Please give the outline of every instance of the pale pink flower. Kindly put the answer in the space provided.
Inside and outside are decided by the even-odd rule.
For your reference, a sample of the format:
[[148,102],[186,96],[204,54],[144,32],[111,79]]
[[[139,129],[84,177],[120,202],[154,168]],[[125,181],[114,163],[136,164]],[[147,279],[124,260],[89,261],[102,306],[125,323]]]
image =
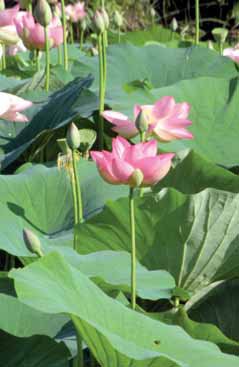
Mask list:
[[228,57],[234,61],[234,62],[239,63],[239,44],[238,44],[233,48],[228,48],[224,49],[223,53],[223,57],[224,56]]
[[176,103],[173,97],[169,96],[165,96],[159,100],[153,105],[136,105],[134,109],[134,120],[129,119],[127,116],[121,113],[113,111],[105,111],[102,113],[103,117],[114,125],[116,125],[111,129],[120,135],[126,138],[131,138],[137,135],[139,132],[136,127],[135,122],[140,112],[143,111],[147,120],[148,128],[145,135],[148,137],[152,135],[158,140],[168,142],[177,139],[192,139],[193,135],[186,128],[193,123],[188,118],[190,106],[187,102],[180,103]]
[[100,174],[104,180],[111,184],[119,185],[120,184],[130,185],[132,177],[136,170],[141,172],[143,179],[140,186],[151,186],[155,184],[167,174],[171,166],[171,161],[174,156],[172,153],[161,154],[157,155],[157,140],[152,140],[145,143],[140,143],[132,145],[125,139],[119,136],[112,141],[112,152],[104,151],[91,151],[91,157],[96,163]]
[[17,44],[11,45],[7,47],[7,55],[12,56],[17,56],[15,55],[19,52],[26,52],[27,50],[22,41],[23,40],[19,40],[19,42]]
[[68,19],[73,23],[76,23],[80,21],[85,18],[86,15],[85,6],[84,2],[82,2],[78,1],[78,2],[74,4],[70,4],[65,7],[65,11]]
[[[21,38],[25,46],[29,49],[33,49],[44,50],[45,48],[45,37],[44,28],[40,24],[35,22],[34,18],[31,13],[27,12],[19,12],[18,16],[15,19],[15,23],[18,34]],[[54,17],[48,27],[49,35],[50,47],[57,47],[63,43],[63,29],[61,25],[58,17]]]
[[26,109],[32,106],[32,102],[11,94],[0,92],[0,118],[3,119],[10,121],[23,122],[27,122],[28,118],[24,115],[19,112],[21,112]]
[[15,24],[14,23],[14,20],[18,12],[20,7],[18,3],[17,5],[11,8],[2,10],[0,12],[0,27],[11,25]]

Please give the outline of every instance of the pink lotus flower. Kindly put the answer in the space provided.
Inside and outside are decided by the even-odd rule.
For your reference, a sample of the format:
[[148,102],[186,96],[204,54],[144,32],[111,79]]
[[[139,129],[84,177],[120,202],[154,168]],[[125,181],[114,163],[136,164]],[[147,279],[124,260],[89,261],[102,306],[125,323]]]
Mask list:
[[[25,12],[19,12],[18,16],[15,19],[15,23],[18,34],[21,38],[25,46],[29,49],[33,49],[44,50],[45,48],[45,38],[44,29],[39,23],[35,23],[34,18],[31,13]],[[48,27],[49,33],[50,47],[57,47],[63,43],[63,29],[61,25],[60,21],[58,17],[54,17]]]
[[190,105],[186,102],[180,103],[176,103],[173,97],[165,96],[153,105],[136,105],[134,109],[134,121],[130,120],[127,116],[121,113],[113,111],[104,111],[102,114],[105,119],[115,125],[112,129],[114,131],[126,138],[131,138],[137,135],[139,131],[136,126],[135,122],[140,112],[144,111],[147,121],[148,128],[146,134],[147,136],[154,135],[157,140],[168,142],[177,139],[192,139],[193,135],[185,128],[192,124],[188,117],[190,109]]
[[28,118],[24,115],[20,113],[22,111],[32,106],[32,102],[11,94],[0,92],[0,118],[3,119],[10,121],[23,122],[27,122]]
[[234,61],[234,62],[239,63],[239,44],[238,44],[233,48],[228,48],[224,49],[223,53],[223,57],[224,56],[228,57]]
[[157,140],[152,140],[145,143],[140,143],[132,146],[128,141],[121,137],[118,137],[113,140],[112,146],[113,146],[112,152],[104,151],[92,151],[91,154],[92,159],[96,162],[99,172],[103,179],[109,183],[117,185],[122,184],[132,186],[132,178],[135,173],[140,174],[142,178],[140,186],[151,186],[155,184],[167,174],[171,166],[171,161],[175,154],[170,153],[157,155]]
[[70,4],[65,7],[65,11],[68,18],[72,23],[76,23],[82,20],[86,16],[85,7],[84,9],[85,5],[84,2],[80,2],[80,1],[74,4]]
[[20,6],[18,5],[15,6],[11,8],[7,9],[5,9],[0,11],[0,27],[11,25],[15,24],[14,23],[14,20],[19,10]]

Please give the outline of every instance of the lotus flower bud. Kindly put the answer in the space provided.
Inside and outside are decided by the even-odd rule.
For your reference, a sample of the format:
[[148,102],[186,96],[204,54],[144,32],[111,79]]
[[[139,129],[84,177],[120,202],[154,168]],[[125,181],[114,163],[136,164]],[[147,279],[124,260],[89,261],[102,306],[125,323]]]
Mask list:
[[80,27],[82,31],[85,31],[87,28],[87,22],[85,18],[83,18],[80,22]]
[[123,24],[123,18],[121,14],[116,10],[114,14],[114,21],[117,26],[117,27],[121,28]]
[[109,27],[110,21],[109,22],[109,17],[107,12],[104,7],[103,9],[102,7],[101,13],[104,20],[105,28],[106,29],[110,28]]
[[129,182],[128,181],[129,185],[129,186],[133,188],[138,187],[142,184],[144,177],[144,176],[141,170],[139,169],[135,169],[131,176],[130,175]]
[[80,144],[80,135],[79,131],[77,127],[74,123],[71,123],[68,129],[67,134],[67,138],[66,136],[68,146],[73,150],[79,148]]
[[176,32],[178,28],[178,23],[175,17],[174,16],[170,24],[170,27],[173,32]]
[[38,23],[45,27],[49,25],[52,19],[52,12],[49,3],[48,4],[47,0],[37,0],[37,3],[34,12],[35,17]]
[[95,28],[97,33],[100,34],[104,32],[105,30],[105,21],[103,16],[101,12],[97,10],[94,15],[93,19]]
[[0,11],[5,9],[5,4],[4,0],[0,0]]
[[139,113],[136,119],[135,124],[138,130],[142,133],[146,132],[148,128],[149,124],[149,119],[147,113],[142,109]]
[[214,50],[213,42],[210,40],[208,42],[208,48],[212,50]]
[[151,7],[150,10],[150,14],[152,18],[155,18],[156,14],[156,12],[154,8],[155,7]]
[[41,248],[41,244],[39,238],[30,230],[25,228],[23,231],[23,238],[26,245],[26,246],[30,252],[35,254],[39,256],[39,257],[43,257],[44,254],[43,253]]

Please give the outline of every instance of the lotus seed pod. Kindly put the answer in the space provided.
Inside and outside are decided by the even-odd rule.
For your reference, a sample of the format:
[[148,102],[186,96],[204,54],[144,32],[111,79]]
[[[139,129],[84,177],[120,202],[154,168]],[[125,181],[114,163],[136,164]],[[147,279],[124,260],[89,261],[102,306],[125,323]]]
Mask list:
[[105,22],[103,16],[101,12],[97,10],[94,15],[93,20],[95,29],[97,34],[100,34],[104,32],[105,30]]
[[228,30],[225,28],[214,28],[212,32],[213,35],[215,40],[216,40],[216,42],[224,44],[228,35]]
[[4,0],[0,0],[0,11],[5,9],[5,4]]
[[38,23],[45,27],[49,25],[52,19],[52,13],[51,8],[47,0],[37,0],[37,3],[34,12],[35,17]]
[[173,32],[176,32],[178,28],[178,23],[175,17],[174,16],[170,24],[170,27]]
[[107,12],[104,7],[103,9],[102,7],[101,13],[104,20],[105,28],[106,29],[110,28],[109,27],[110,21],[109,22],[109,17]]
[[114,14],[114,21],[117,26],[117,27],[121,28],[123,25],[123,18],[121,14],[116,10]]
[[131,176],[130,175],[129,182],[128,181],[129,185],[129,186],[133,188],[138,187],[142,184],[144,177],[144,176],[141,170],[139,169],[135,169]]
[[143,108],[139,113],[136,119],[135,124],[138,130],[142,133],[146,132],[148,128],[149,124],[149,119],[148,115]]
[[66,136],[67,143],[70,148],[70,149],[75,150],[73,149],[78,149],[80,145],[80,135],[79,131],[77,127],[74,123],[71,123],[68,129],[67,134],[67,138]]
[[43,257],[43,253],[41,248],[41,244],[39,238],[35,235],[37,234],[33,233],[30,229],[25,228],[24,230],[23,228],[23,238],[26,245],[26,246],[30,252],[35,254],[39,256],[39,257]]

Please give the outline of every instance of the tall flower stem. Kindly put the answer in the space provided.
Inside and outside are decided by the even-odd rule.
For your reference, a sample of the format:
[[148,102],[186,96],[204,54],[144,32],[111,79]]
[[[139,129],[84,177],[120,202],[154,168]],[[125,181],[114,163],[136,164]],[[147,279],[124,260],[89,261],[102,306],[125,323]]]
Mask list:
[[102,38],[103,40],[103,35],[101,32],[98,36],[98,42],[99,62],[99,76],[100,80],[99,91],[99,114],[98,135],[98,142],[99,150],[103,150],[104,140],[104,135],[103,137],[104,131],[104,121],[102,115],[101,115],[104,110],[105,87],[105,83],[104,62],[104,56],[103,43]]
[[46,91],[49,91],[50,77],[50,54],[49,41],[48,26],[46,26],[45,28],[44,26],[45,36],[45,47],[46,61],[45,78],[45,87]]
[[104,101],[105,99],[106,88],[107,76],[107,56],[106,52],[107,46],[107,30],[103,32],[102,37],[102,45],[103,63],[103,71],[104,77],[103,75],[104,83]]
[[62,65],[62,49],[60,44],[57,49],[58,51],[58,64],[61,65]]
[[85,34],[84,30],[81,29],[80,32],[80,48],[81,52],[83,48],[84,36],[84,32]]
[[118,43],[120,43],[121,39],[121,30],[119,26],[118,28]]
[[40,57],[39,50],[36,50],[36,67],[37,73],[40,69]]
[[70,43],[73,44],[74,42],[73,26],[72,22],[69,22],[69,27],[70,39]]
[[[82,198],[80,184],[77,169],[77,156],[78,154],[76,149],[72,149],[72,166],[73,170],[72,175],[72,190],[73,194],[74,214],[74,222],[75,226],[83,222],[83,211]],[[73,363],[73,367],[83,367],[84,365],[83,351],[82,344],[82,338],[80,334],[76,328],[77,340],[77,355],[74,360]],[[74,250],[76,250],[77,239],[75,231],[74,232]]]
[[63,0],[61,0],[62,17],[63,33],[63,43],[64,61],[64,69],[67,70],[68,70],[68,56],[67,39],[67,24],[65,10],[65,1]]
[[130,222],[131,242],[131,307],[134,311],[135,310],[136,304],[136,245],[135,226],[135,222],[134,193],[134,189],[130,187],[129,198],[129,202]]
[[199,0],[195,0],[195,25],[196,29],[195,38],[195,44],[197,45],[199,44],[199,40],[200,24],[200,15],[199,4]]
[[6,48],[4,44],[2,44],[2,70],[6,69]]

